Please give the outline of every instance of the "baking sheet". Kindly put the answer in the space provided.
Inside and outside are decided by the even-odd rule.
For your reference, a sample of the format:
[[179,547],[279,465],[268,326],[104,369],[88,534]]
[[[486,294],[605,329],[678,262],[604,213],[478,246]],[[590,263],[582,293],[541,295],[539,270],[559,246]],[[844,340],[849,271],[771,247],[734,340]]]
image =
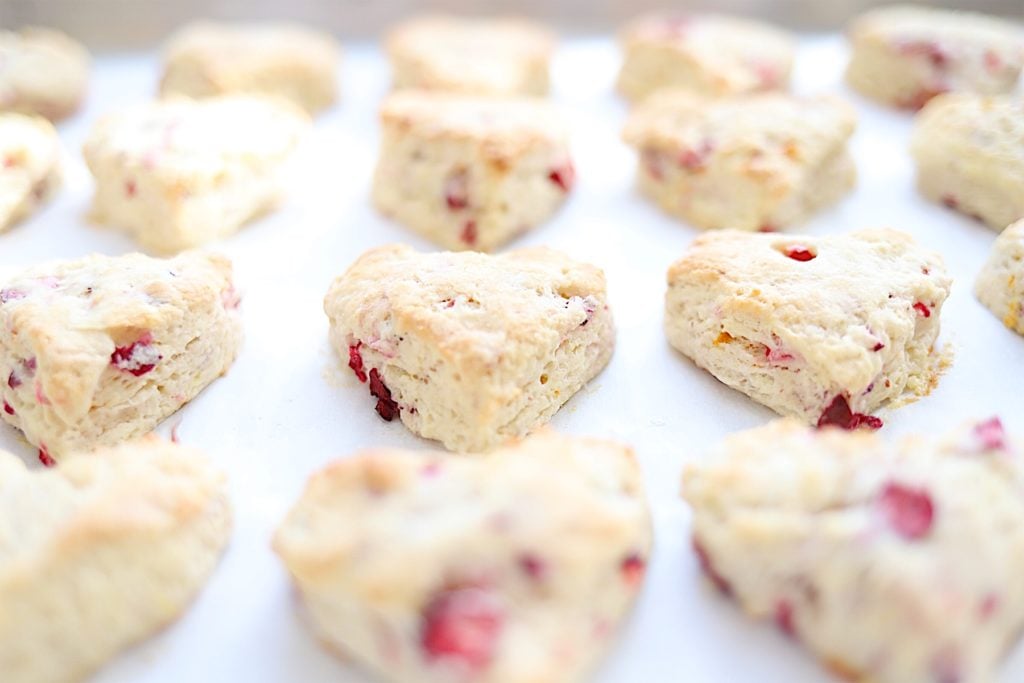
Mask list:
[[[377,145],[376,106],[389,84],[386,64],[374,46],[349,45],[343,71],[343,103],[320,119],[299,160],[302,171],[284,208],[214,247],[233,258],[242,299],[247,342],[233,369],[159,429],[165,435],[175,423],[180,441],[205,449],[229,475],[237,525],[226,557],[197,601],[178,623],[108,664],[94,680],[101,683],[178,683],[182,681],[351,682],[370,680],[320,648],[301,621],[286,574],[269,547],[270,536],[311,473],[336,458],[366,446],[429,447],[399,424],[380,421],[367,392],[329,350],[322,298],[331,280],[368,248],[401,240],[426,251],[431,245],[376,215],[367,198]],[[560,215],[512,246],[547,244],[605,268],[618,329],[617,350],[608,368],[554,417],[552,426],[565,432],[617,438],[635,446],[645,475],[656,527],[656,546],[644,590],[619,642],[592,680],[602,683],[764,683],[808,683],[831,680],[814,661],[765,622],[753,622],[706,585],[689,548],[688,511],[678,496],[681,468],[727,434],[766,423],[774,414],[719,383],[669,348],[662,332],[664,272],[698,232],[660,214],[633,192],[634,156],[618,138],[626,107],[611,91],[619,56],[609,39],[566,41],[555,60],[555,95],[573,121],[578,184]],[[972,282],[995,236],[984,226],[920,199],[914,191],[907,147],[911,116],[877,107],[848,92],[839,80],[847,54],[838,36],[805,37],[795,73],[795,89],[801,93],[840,92],[857,104],[861,122],[852,144],[860,175],[857,190],[834,209],[817,216],[803,231],[823,235],[869,226],[897,227],[943,253],[956,283],[944,310],[942,341],[957,348],[954,364],[931,396],[884,417],[886,438],[914,431],[934,432],[966,418],[1000,414],[1011,430],[1024,432],[1024,396],[1015,380],[1024,364],[1024,342],[972,299]],[[153,53],[98,57],[90,97],[84,112],[59,127],[68,155],[66,186],[55,202],[0,239],[0,270],[89,253],[122,254],[135,248],[129,240],[85,222],[92,185],[79,153],[90,123],[107,108],[148,97],[155,91],[159,67]],[[35,462],[34,451],[6,424],[0,430],[0,446]],[[1002,671],[1002,683],[1024,680],[1024,647],[1018,648]]]

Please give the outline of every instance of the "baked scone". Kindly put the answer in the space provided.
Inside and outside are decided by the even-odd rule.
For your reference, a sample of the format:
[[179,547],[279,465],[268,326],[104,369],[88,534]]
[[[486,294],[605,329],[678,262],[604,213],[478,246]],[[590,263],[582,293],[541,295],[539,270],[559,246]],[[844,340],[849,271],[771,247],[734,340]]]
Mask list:
[[160,86],[162,95],[177,94],[193,97],[206,97],[223,94],[248,93],[284,97],[313,115],[336,102],[340,49],[335,39],[328,34],[299,25],[277,22],[253,23],[220,23],[204,21],[187,25],[170,38],[164,53],[164,71]]
[[902,108],[919,109],[938,93],[960,91],[988,94],[1008,93],[1014,89],[1024,64],[1024,32],[1011,22],[973,12],[906,5],[895,5],[870,10],[854,19],[847,32],[851,47],[851,58],[846,74],[847,82],[865,96],[886,104]]
[[82,45],[60,31],[39,27],[25,27],[18,31],[0,30],[0,110],[40,115],[51,120],[58,120],[76,112],[85,96],[89,79],[90,61],[88,53]]
[[975,284],[975,293],[978,300],[985,306],[1010,329],[1024,336],[1024,218],[1006,228],[997,238],[992,247],[988,260],[980,272]]
[[578,681],[601,658],[642,584],[651,548],[651,524],[639,469],[630,448],[608,441],[563,436],[548,431],[480,458],[453,457],[440,453],[385,450],[365,451],[330,465],[311,479],[306,491],[277,532],[274,545],[301,591],[312,627],[320,639],[391,683],[521,683]]
[[29,470],[16,456],[0,451],[0,606],[0,667],[5,683],[63,683],[81,680],[124,648],[147,637],[177,619],[199,592],[217,564],[231,532],[232,520],[223,475],[198,451],[152,437],[72,458],[53,471]]
[[667,212],[703,229],[726,228],[771,231],[804,221],[815,212],[841,199],[855,184],[856,170],[846,145],[856,126],[855,112],[844,102],[831,98],[799,98],[783,94],[759,94],[719,100],[707,100],[680,90],[658,92],[633,109],[622,136],[639,154],[637,181],[639,190]]
[[247,221],[276,207],[282,196],[282,170],[310,122],[301,111],[284,101],[244,95],[228,95],[199,100],[178,98],[130,106],[105,116],[94,126],[83,148],[86,162],[96,181],[93,215],[98,221],[129,233],[148,250],[169,255],[234,233]]
[[682,492],[693,508],[693,542],[701,566],[713,583],[752,616],[773,619],[779,628],[810,651],[843,680],[888,683],[986,682],[995,680],[997,666],[1024,626],[1024,502],[1020,464],[1024,452],[1007,438],[997,418],[961,431],[945,443],[916,436],[897,445],[883,442],[873,434],[811,429],[786,419],[729,437],[711,457],[687,468]]
[[555,46],[555,37],[547,28],[531,21],[511,18],[481,19],[439,15],[419,17],[403,22],[392,30],[386,38],[386,49],[392,66],[394,87],[452,91],[475,94],[541,96],[547,94],[549,87],[549,62]]
[[669,270],[664,327],[671,345],[724,383],[781,414],[797,417],[811,424],[878,428],[882,420],[869,414],[893,400],[901,403],[930,392],[949,356],[934,350],[943,306],[952,282],[939,255],[918,247],[909,235],[891,230],[863,230],[844,235],[818,237],[757,234],[728,231],[702,234]]
[[59,186],[61,178],[61,149],[57,131],[45,118],[15,113],[0,113],[0,233],[4,232],[50,198]]
[[788,84],[795,53],[795,40],[779,29],[761,22],[718,14],[650,14],[635,19],[624,28],[618,37],[624,56],[617,83],[618,91],[628,99],[638,101],[660,89],[671,88],[683,89],[703,96],[716,97],[766,90],[785,89]]
[[997,230],[1002,230],[1011,223],[1024,217],[1024,98],[1017,96],[986,97],[965,93],[936,96],[916,117],[910,150],[916,162],[918,188],[925,197],[976,218]]
[[411,431],[458,451],[485,451],[512,437],[522,436],[544,423],[608,363],[614,346],[614,326],[607,302],[604,273],[597,267],[575,261],[559,252],[544,248],[520,249],[498,256],[469,252],[418,253],[403,244],[370,249],[330,286],[323,305],[330,322],[330,343],[362,383],[368,382],[379,416],[389,421],[398,415]]
[[101,445],[112,445],[148,432],[228,370],[238,352],[242,338],[238,297],[232,284],[230,262],[224,257],[191,251],[168,261],[135,254],[117,257],[97,256],[31,267],[3,285],[0,291],[0,370],[7,378],[0,386],[4,402],[1,418],[21,430],[28,441],[39,448],[39,459],[48,465],[72,451],[85,451]]
[[447,249],[492,250],[545,221],[561,206],[573,186],[575,173],[569,150],[567,130],[556,107],[538,99],[512,99],[420,91],[402,91],[387,97],[381,108],[382,140],[373,185],[373,200],[378,210]]

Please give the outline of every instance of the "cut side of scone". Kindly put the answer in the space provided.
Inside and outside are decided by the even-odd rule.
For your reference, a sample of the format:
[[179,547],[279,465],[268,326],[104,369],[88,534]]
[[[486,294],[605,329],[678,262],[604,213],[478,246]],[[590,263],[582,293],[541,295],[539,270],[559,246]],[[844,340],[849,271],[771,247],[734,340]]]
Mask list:
[[282,198],[284,168],[310,123],[304,113],[284,100],[242,95],[227,95],[199,100],[175,98],[125,107],[101,118],[93,128],[82,152],[96,183],[92,216],[99,222],[127,232],[148,250],[166,255],[231,235],[248,221],[275,208]]
[[703,571],[722,593],[732,597],[750,616],[774,620],[783,633],[801,644],[842,680],[884,683],[935,683],[996,681],[997,667],[1024,627],[1024,500],[1020,445],[1010,442],[996,417],[957,432],[944,442],[931,437],[912,437],[899,444],[884,443],[875,434],[812,429],[786,419],[727,438],[712,456],[686,469],[682,493],[693,509],[693,544]]
[[45,118],[14,113],[0,113],[0,234],[50,199],[59,186],[61,178],[61,151],[59,139],[55,128]]
[[162,95],[177,94],[192,97],[205,97],[233,93],[248,93],[284,97],[312,115],[336,102],[340,47],[331,35],[299,25],[279,22],[223,23],[201,21],[184,26],[169,39],[164,56],[164,71],[160,86]]
[[330,344],[376,400],[376,410],[386,421],[398,416],[415,434],[440,441],[450,450],[479,451],[495,447],[510,437],[522,436],[543,424],[609,362],[614,344],[614,326],[607,302],[603,271],[546,248],[518,250],[497,256],[468,252],[418,253],[401,244],[369,250],[330,286],[323,305],[330,322]]
[[983,222],[999,232],[1024,216],[1024,97],[1014,96],[990,97],[961,93],[937,96],[916,116],[910,151],[916,162],[918,188],[925,197]]
[[637,181],[639,190],[666,212],[702,229],[727,228],[769,232],[802,222],[847,194],[855,184],[856,170],[846,145],[857,123],[853,109],[844,102],[830,97],[802,98],[776,93],[709,101],[682,90],[666,90],[651,96],[632,111],[622,136],[639,154]]
[[501,18],[473,18],[442,15],[429,15],[411,19],[394,28],[386,37],[386,48],[392,67],[394,89],[409,88],[458,92],[470,94],[515,96],[544,96],[549,90],[549,64],[555,45],[555,36],[541,24],[523,19]]
[[996,240],[991,250],[989,258],[978,275],[975,285],[976,298],[1009,328],[1024,336],[1024,219],[1005,229]]
[[844,235],[822,237],[761,234],[724,231],[701,235],[668,271],[665,328],[670,344],[721,381],[781,414],[797,417],[810,424],[879,427],[882,421],[870,414],[883,405],[927,394],[936,383],[946,357],[934,348],[939,331],[941,311],[952,284],[939,255],[917,246],[909,235],[891,230],[863,230]]
[[396,683],[533,683],[539,681],[578,682],[612,644],[618,627],[641,587],[651,549],[651,525],[639,469],[630,449],[612,442],[544,433],[479,458],[393,450],[366,451],[333,463],[316,475],[275,535],[274,545],[300,590],[312,627],[318,637],[382,679]]
[[795,53],[795,41],[783,31],[765,23],[719,14],[674,14],[645,15],[630,22],[619,35],[624,60],[616,83],[620,94],[633,101],[639,101],[660,89],[676,88],[711,97],[727,96],[758,91],[785,89],[788,84]]
[[111,445],[148,432],[228,370],[238,352],[242,338],[238,296],[233,287],[230,262],[222,256],[191,252],[167,260],[132,254],[119,257],[95,256],[32,267],[4,284],[0,292],[0,391],[4,400],[1,418],[22,431],[28,441],[39,448],[39,458],[47,465],[71,451],[89,450],[100,445]]
[[456,94],[402,91],[387,98],[381,108],[382,140],[373,186],[373,201],[382,214],[389,216],[446,249],[489,251],[530,230],[551,217],[563,203],[573,187],[575,174],[569,150],[567,127],[556,107],[538,99],[507,99]]
[[29,470],[16,456],[0,451],[0,669],[9,683],[61,683],[81,680],[119,652],[175,621],[195,598],[214,569],[230,535],[232,521],[223,477],[200,452],[150,438],[75,456],[54,470]]
[[866,96],[890,106],[918,110],[936,95],[953,91],[992,95],[1012,92],[1019,78],[1024,60],[1024,31],[1013,22],[974,12],[906,5],[875,8],[854,19],[847,32],[851,48],[851,58],[846,74],[848,84]]

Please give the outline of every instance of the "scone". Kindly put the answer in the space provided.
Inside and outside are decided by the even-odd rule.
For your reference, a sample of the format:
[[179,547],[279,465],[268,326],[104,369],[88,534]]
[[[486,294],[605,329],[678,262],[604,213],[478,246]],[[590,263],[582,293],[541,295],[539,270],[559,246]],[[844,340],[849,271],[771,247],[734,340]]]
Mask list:
[[962,93],[937,96],[917,116],[911,142],[911,152],[916,162],[918,188],[925,197],[976,218],[997,230],[1002,230],[1011,223],[1024,217],[1024,98],[1017,96],[989,97]]
[[651,525],[640,473],[631,450],[614,442],[544,433],[480,458],[451,457],[441,453],[384,450],[366,451],[333,463],[312,478],[304,494],[278,530],[273,544],[299,586],[311,624],[318,637],[385,681],[396,683],[570,683],[581,678],[611,645],[617,628],[641,587],[651,548]]
[[979,683],[996,680],[997,666],[1024,626],[1024,502],[1020,464],[1023,453],[1008,440],[997,418],[964,430],[945,442],[917,436],[897,445],[884,443],[873,434],[810,429],[788,419],[729,437],[711,457],[687,468],[682,492],[693,508],[693,544],[704,572],[723,593],[732,596],[750,616],[772,619],[784,633],[802,644],[843,680],[882,683]]
[[96,181],[93,215],[98,221],[129,233],[148,250],[166,255],[230,235],[251,219],[274,208],[282,198],[282,170],[310,122],[301,111],[283,101],[240,95],[194,100],[179,98],[130,106],[105,116],[95,125],[84,147],[84,157]]
[[985,306],[1010,329],[1024,336],[1024,218],[1010,226],[999,235],[992,247],[989,258],[979,274],[975,284],[975,293],[978,300]]
[[506,18],[496,19],[477,19],[435,15],[415,18],[404,22],[392,30],[386,38],[386,49],[392,66],[394,87],[452,91],[474,94],[543,96],[549,88],[549,64],[555,43],[554,35],[543,26],[530,21]]
[[972,12],[905,5],[896,5],[871,10],[854,19],[847,32],[851,47],[851,58],[846,74],[849,84],[864,95],[885,104],[902,108],[919,109],[938,93],[959,91],[987,94],[1009,93],[1015,88],[1024,62],[1024,32],[1011,22]]
[[15,113],[0,113],[0,233],[4,232],[50,198],[59,186],[61,177],[61,150],[58,135],[53,126],[45,118]]
[[411,431],[458,451],[485,451],[512,437],[522,436],[544,423],[608,363],[614,346],[614,327],[606,296],[604,272],[546,248],[520,249],[496,257],[473,252],[418,253],[403,245],[392,245],[368,251],[331,285],[324,302],[332,346],[374,397],[378,414],[388,422],[398,415]]
[[788,84],[795,53],[795,43],[792,37],[770,25],[755,21],[717,14],[655,15],[639,17],[625,27],[619,38],[624,57],[617,84],[619,92],[628,99],[638,101],[660,89],[677,88],[712,98],[764,90],[785,89]]
[[313,115],[336,102],[340,48],[332,36],[310,28],[286,23],[228,23],[198,22],[186,26],[171,37],[165,50],[161,93],[200,97],[237,93],[249,93],[284,97]]
[[804,221],[815,212],[840,200],[855,184],[856,170],[846,145],[856,125],[855,112],[844,102],[830,98],[799,98],[782,94],[760,94],[720,100],[705,100],[682,90],[658,92],[633,109],[622,136],[639,154],[637,181],[639,190],[667,212],[703,229],[725,228],[772,231]]
[[0,387],[4,402],[1,418],[21,430],[28,441],[39,448],[39,458],[47,465],[69,453],[117,443],[147,433],[229,369],[241,345],[239,299],[232,284],[230,261],[220,256],[191,252],[167,261],[134,254],[117,257],[97,256],[31,267],[0,288],[0,371],[7,375]]
[[382,139],[373,185],[373,200],[378,210],[445,248],[490,251],[545,221],[561,206],[574,184],[574,168],[570,155],[567,130],[556,107],[536,99],[499,99],[493,97],[405,90],[387,97],[381,109]]
[[0,110],[40,115],[51,120],[59,120],[77,111],[85,96],[88,85],[90,65],[89,55],[83,46],[62,32],[40,27],[27,27],[17,31],[0,30]]
[[704,234],[669,268],[664,327],[671,345],[724,383],[781,414],[797,417],[810,424],[878,428],[883,422],[870,413],[890,402],[902,403],[931,391],[948,356],[935,350],[943,304],[949,293],[951,280],[939,255],[918,247],[909,235],[891,230],[863,230],[844,235],[820,237],[755,234],[727,231]]
[[80,681],[123,649],[151,635],[178,618],[201,589],[215,567],[230,535],[232,520],[223,477],[201,453],[153,437],[74,457],[53,471],[31,471],[14,455],[0,451],[0,606],[0,667],[5,683],[67,683]]

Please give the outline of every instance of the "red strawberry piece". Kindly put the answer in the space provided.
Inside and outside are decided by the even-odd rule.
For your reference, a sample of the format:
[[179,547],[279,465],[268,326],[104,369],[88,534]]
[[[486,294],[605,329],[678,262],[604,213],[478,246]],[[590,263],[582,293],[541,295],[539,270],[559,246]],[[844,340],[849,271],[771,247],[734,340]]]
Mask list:
[[38,363],[34,357],[29,359],[20,361],[19,366],[11,371],[8,378],[8,385],[11,389],[15,389],[22,385],[24,379],[33,377]]
[[25,298],[26,294],[24,291],[13,288],[5,288],[0,291],[0,304],[8,302],[12,300],[16,300]]
[[1006,432],[999,417],[995,416],[985,421],[979,423],[973,428],[973,433],[981,444],[984,450],[1007,450]]
[[127,180],[125,183],[125,193],[127,197],[134,197],[136,193],[137,189],[136,184],[134,180]]
[[780,599],[776,605],[774,616],[775,622],[779,629],[787,636],[791,638],[796,638],[796,633],[793,610],[791,603],[784,599]]
[[475,220],[470,220],[465,222],[463,229],[460,235],[460,239],[466,244],[471,246],[476,244],[477,238],[477,228]]
[[362,344],[361,341],[349,346],[349,361],[348,365],[353,371],[359,381],[365,383],[367,380],[367,375],[365,371],[363,359],[359,350]]
[[9,415],[15,415],[15,409],[6,401],[4,401],[4,411]]
[[572,189],[575,179],[575,170],[571,161],[568,161],[563,164],[551,170],[548,175],[549,180],[559,186],[562,191],[568,192]]
[[778,231],[777,227],[773,224],[765,223],[758,228],[758,232],[765,233],[774,233]]
[[944,206],[953,210],[958,209],[959,204],[957,199],[951,194],[946,194],[942,195],[941,200]]
[[56,466],[56,462],[49,454],[45,446],[46,445],[41,445],[38,451],[38,458],[41,463],[46,467],[52,467]]
[[916,310],[921,317],[927,318],[931,316],[931,309],[927,305],[922,302],[915,302],[913,305],[914,310]]
[[466,169],[457,169],[448,176],[444,185],[444,194],[446,203],[448,208],[453,211],[464,209],[469,205],[468,186],[468,175]]
[[989,71],[997,71],[1001,70],[1003,66],[1003,62],[999,54],[992,50],[987,50],[984,54],[984,64]]
[[476,587],[465,587],[444,590],[435,596],[423,611],[420,636],[421,647],[429,660],[453,664],[471,674],[478,674],[488,667],[496,652],[504,621],[504,614],[499,600],[488,590]]
[[949,59],[948,55],[942,47],[933,41],[905,41],[900,44],[898,49],[902,54],[922,56],[931,62],[934,67],[938,69],[943,69],[948,65]]
[[128,372],[134,376],[141,376],[153,370],[157,363],[162,359],[162,355],[152,346],[153,340],[151,333],[147,331],[140,336],[138,340],[124,347],[116,347],[111,356],[110,363],[119,369]]
[[727,596],[731,596],[733,592],[732,588],[728,581],[718,573],[711,561],[709,556],[703,546],[697,538],[693,536],[692,541],[692,546],[694,551],[697,556],[700,568],[718,590],[723,594]]
[[622,576],[626,583],[632,586],[637,586],[641,583],[646,572],[646,562],[643,557],[636,553],[632,553],[623,558],[620,564],[620,571]]
[[391,392],[382,381],[376,368],[372,368],[369,373],[369,387],[371,395],[377,398],[376,410],[382,419],[389,422],[393,420],[399,413],[399,408],[397,404],[391,397]]
[[934,506],[930,495],[925,490],[908,486],[895,482],[890,482],[885,485],[876,501],[877,508],[892,530],[907,540],[917,540],[927,535],[933,526],[934,516]]
[[872,351],[877,352],[881,350],[886,347],[885,346],[883,342],[878,342],[873,346]]
[[704,140],[696,148],[690,149],[685,149],[679,154],[678,161],[679,165],[688,170],[693,171],[699,170],[704,168],[710,155],[713,150],[713,146],[709,140]]
[[816,258],[816,254],[809,248],[802,245],[794,245],[787,248],[784,253],[788,258],[801,262],[806,262]]
[[849,430],[864,427],[872,429],[877,429],[883,426],[882,420],[876,417],[859,413],[853,413],[845,396],[838,394],[822,413],[816,427],[834,426]]
[[546,563],[533,553],[523,553],[518,560],[518,566],[531,580],[541,580],[547,572],[547,568]]

